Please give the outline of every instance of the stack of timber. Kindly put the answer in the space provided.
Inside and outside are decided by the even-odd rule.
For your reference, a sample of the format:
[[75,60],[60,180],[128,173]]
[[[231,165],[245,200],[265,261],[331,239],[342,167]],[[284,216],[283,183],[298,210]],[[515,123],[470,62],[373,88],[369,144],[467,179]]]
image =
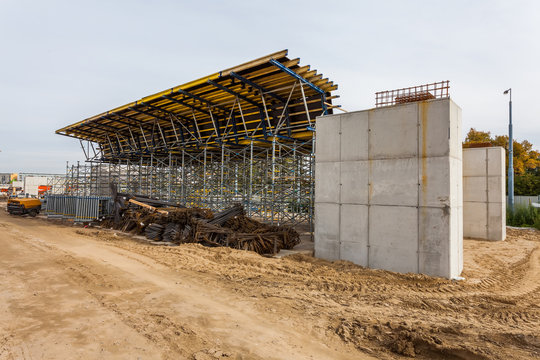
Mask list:
[[300,242],[298,233],[292,227],[280,226],[274,226],[262,223],[246,216],[243,207],[239,204],[234,205],[227,209],[215,214],[208,209],[196,208],[187,208],[179,205],[140,196],[128,196],[122,194],[124,200],[122,206],[118,206],[119,210],[114,219],[103,225],[134,234],[144,234],[149,240],[173,243],[199,243],[206,246],[225,246],[237,249],[254,251],[260,254],[278,253],[280,249],[291,249]]

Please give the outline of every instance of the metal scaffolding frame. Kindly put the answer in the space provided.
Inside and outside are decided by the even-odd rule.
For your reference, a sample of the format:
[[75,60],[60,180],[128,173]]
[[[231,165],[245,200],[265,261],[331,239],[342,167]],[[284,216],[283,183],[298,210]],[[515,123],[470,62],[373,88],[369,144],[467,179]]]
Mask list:
[[288,59],[284,50],[164,91],[57,130],[58,134],[79,139],[87,163],[69,166],[66,170],[66,194],[85,196],[110,196],[109,183],[116,183],[120,192],[139,194],[192,206],[221,210],[234,202],[242,202],[248,215],[276,224],[312,223],[313,214],[315,118],[319,116],[333,113],[332,99],[337,98],[330,93],[337,89],[336,85],[308,66],[299,66],[299,59]]
[[218,211],[224,209],[234,203],[242,203],[248,215],[273,224],[286,224],[311,223],[313,211],[314,180],[314,159],[312,151],[312,139],[300,142],[282,143],[275,139],[266,147],[255,141],[241,148],[231,149],[222,144],[221,151],[209,151],[205,148],[198,152],[183,150],[177,155],[160,158],[151,157],[149,162],[145,161],[120,160],[106,163],[94,160],[84,163],[71,164],[66,167],[66,176],[59,185],[60,180],[55,180],[54,188],[62,188],[65,195],[82,196],[111,196],[109,183],[116,183],[119,192],[137,194],[178,203],[191,207],[203,207]]

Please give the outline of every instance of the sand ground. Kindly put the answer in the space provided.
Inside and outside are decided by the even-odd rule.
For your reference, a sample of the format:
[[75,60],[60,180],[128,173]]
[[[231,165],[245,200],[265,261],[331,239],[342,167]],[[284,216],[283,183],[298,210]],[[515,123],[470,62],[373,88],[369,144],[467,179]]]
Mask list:
[[503,242],[465,240],[465,280],[457,282],[417,275],[365,269],[346,262],[327,262],[304,255],[297,255],[276,259],[226,248],[206,248],[192,243],[176,247],[153,246],[110,231],[76,227],[36,218],[10,216],[0,209],[0,359],[387,359],[401,359],[411,356],[421,359],[519,359],[540,358],[540,231],[509,229],[508,240]]

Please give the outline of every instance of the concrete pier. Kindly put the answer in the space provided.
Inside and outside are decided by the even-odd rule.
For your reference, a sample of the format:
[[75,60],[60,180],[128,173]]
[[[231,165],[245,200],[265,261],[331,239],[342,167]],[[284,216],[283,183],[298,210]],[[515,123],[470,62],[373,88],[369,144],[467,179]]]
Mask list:
[[503,241],[506,236],[505,156],[505,150],[501,147],[486,147],[484,148],[471,148],[463,149],[463,206],[464,236],[472,238]]
[[315,201],[315,256],[330,260],[344,259],[363,266],[401,272],[411,272],[451,278],[461,275],[463,263],[461,109],[448,98],[379,108],[317,118]]

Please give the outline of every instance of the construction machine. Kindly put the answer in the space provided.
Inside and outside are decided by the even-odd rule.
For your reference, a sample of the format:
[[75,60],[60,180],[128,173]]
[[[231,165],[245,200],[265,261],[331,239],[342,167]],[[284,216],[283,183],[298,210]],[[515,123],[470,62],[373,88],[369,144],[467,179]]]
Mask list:
[[34,217],[41,211],[42,202],[38,199],[32,198],[23,198],[19,199],[16,198],[8,200],[7,209],[10,214],[15,215],[23,215],[27,214]]
[[42,199],[43,198],[51,191],[52,187],[50,186],[43,185],[39,185],[38,188],[38,198]]

